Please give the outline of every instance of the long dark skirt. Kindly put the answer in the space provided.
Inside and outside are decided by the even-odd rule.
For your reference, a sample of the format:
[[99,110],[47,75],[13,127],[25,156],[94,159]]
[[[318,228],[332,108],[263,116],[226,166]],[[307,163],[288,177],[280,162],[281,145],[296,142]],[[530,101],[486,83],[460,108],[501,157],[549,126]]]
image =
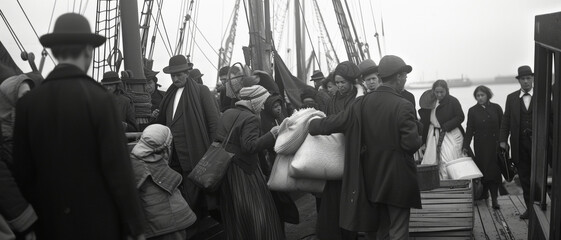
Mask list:
[[285,239],[283,227],[271,195],[265,183],[264,178],[259,168],[253,174],[247,174],[235,164],[231,164],[222,184],[220,192],[220,202],[222,221],[228,239],[234,240],[243,239]]
[[325,240],[352,240],[357,239],[357,234],[339,227],[340,211],[340,202],[342,186],[342,180],[330,180],[332,181],[327,181],[321,198],[321,203],[317,219],[316,230],[316,235],[318,239]]

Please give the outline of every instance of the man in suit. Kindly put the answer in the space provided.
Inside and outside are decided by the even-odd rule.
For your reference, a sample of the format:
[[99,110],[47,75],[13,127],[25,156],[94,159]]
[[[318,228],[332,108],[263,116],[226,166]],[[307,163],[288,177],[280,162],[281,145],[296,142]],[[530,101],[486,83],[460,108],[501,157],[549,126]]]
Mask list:
[[188,176],[207,150],[214,138],[218,119],[218,111],[215,106],[214,99],[209,89],[205,85],[201,85],[189,79],[189,73],[193,65],[187,62],[186,58],[182,55],[175,55],[169,61],[169,66],[164,68],[163,72],[171,75],[173,83],[167,91],[162,101],[160,113],[155,122],[169,127],[173,134],[172,154],[170,162],[171,167],[182,174],[183,180],[182,185],[180,189],[183,196],[197,215],[197,223],[190,227],[195,231],[188,231],[188,235],[195,233],[199,222],[208,216],[208,207],[205,195],[195,184],[188,179]]
[[14,132],[14,176],[24,196],[36,210],[38,218],[35,228],[38,239],[122,239],[126,236],[143,238],[143,216],[126,143],[124,131],[111,94],[93,79],[86,74],[92,60],[92,50],[105,42],[105,37],[91,33],[90,26],[86,18],[76,13],[66,13],[57,19],[52,33],[41,36],[40,41],[44,47],[51,48],[53,55],[59,63],[41,84],[20,99],[16,107],[16,120]]
[[[507,140],[510,134],[510,141],[512,148],[511,154],[514,162],[516,163],[525,201],[527,208],[531,208],[530,195],[531,157],[532,145],[532,118],[533,106],[532,101],[534,74],[529,66],[522,66],[518,68],[518,74],[517,78],[520,85],[521,89],[509,94],[507,97],[504,114],[502,118],[499,137],[500,147],[508,151],[509,147]],[[528,219],[528,212],[527,210],[519,217],[522,219]]]

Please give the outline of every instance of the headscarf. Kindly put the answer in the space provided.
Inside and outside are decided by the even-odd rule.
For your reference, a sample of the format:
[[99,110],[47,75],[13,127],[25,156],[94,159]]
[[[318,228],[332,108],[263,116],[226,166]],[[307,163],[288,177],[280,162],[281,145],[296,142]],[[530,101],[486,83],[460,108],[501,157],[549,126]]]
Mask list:
[[345,61],[338,64],[334,72],[334,75],[338,75],[342,77],[347,81],[353,84],[357,83],[356,82],[356,80],[360,75],[360,70],[357,65],[350,61]]
[[240,99],[242,99],[235,103],[239,106],[244,106],[256,113],[259,113],[263,107],[265,102],[270,95],[268,91],[263,87],[259,85],[253,85],[255,86],[246,87],[242,88],[239,93]]
[[173,137],[170,129],[164,125],[158,124],[152,124],[145,128],[139,141],[132,150],[131,154],[137,158],[143,161],[148,162],[155,162],[160,160],[163,158],[167,160],[169,153]]

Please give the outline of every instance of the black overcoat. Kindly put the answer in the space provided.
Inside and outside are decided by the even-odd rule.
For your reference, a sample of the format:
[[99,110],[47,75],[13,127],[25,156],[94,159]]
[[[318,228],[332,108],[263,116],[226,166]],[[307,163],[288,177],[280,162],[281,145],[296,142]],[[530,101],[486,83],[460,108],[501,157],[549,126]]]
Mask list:
[[[502,118],[499,138],[499,142],[504,142],[506,143],[510,136],[511,155],[513,162],[518,163],[519,161],[519,151],[520,123],[520,89],[507,96],[505,111]],[[532,109],[534,101],[531,101],[529,109]]]
[[14,136],[14,174],[22,192],[36,210],[38,217],[36,232],[41,239],[122,239],[126,235],[136,236],[143,233],[143,217],[130,161],[123,128],[110,94],[99,84],[75,66],[66,64],[58,64],[41,85],[21,98],[17,103]]
[[342,186],[340,212],[340,226],[345,229],[353,231],[377,231],[378,220],[376,216],[377,204],[386,204],[404,208],[421,208],[420,192],[417,181],[415,164],[412,155],[421,147],[421,138],[419,133],[420,123],[415,120],[415,114],[413,106],[410,102],[403,98],[393,88],[382,86],[373,92],[357,99],[344,112],[325,118],[311,121],[309,130],[311,135],[328,135],[334,133],[344,133],[346,140],[345,166]]
[[[448,132],[456,128],[459,128],[463,135],[464,130],[461,124],[465,118],[461,105],[458,99],[448,94],[440,101],[435,113],[437,119],[443,131]],[[431,109],[420,109],[419,112],[420,120],[424,127],[423,130],[423,143],[425,143],[427,138],[428,133],[430,124],[430,119]]]
[[484,105],[477,104],[468,110],[468,117],[466,131],[463,146],[464,149],[469,149],[472,138],[474,143],[475,162],[483,174],[483,181],[491,181],[499,183],[501,182],[501,175],[497,159],[497,154],[499,135],[501,120],[503,113],[502,108],[497,104],[490,102]]

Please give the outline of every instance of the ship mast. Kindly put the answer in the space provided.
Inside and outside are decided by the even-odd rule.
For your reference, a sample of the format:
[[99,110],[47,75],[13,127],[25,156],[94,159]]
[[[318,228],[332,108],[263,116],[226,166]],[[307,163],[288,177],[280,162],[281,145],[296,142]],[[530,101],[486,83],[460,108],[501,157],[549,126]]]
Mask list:
[[269,0],[248,0],[250,19],[250,38],[251,58],[251,65],[253,70],[262,70],[272,74],[271,61],[271,42],[272,36],[270,22]]

